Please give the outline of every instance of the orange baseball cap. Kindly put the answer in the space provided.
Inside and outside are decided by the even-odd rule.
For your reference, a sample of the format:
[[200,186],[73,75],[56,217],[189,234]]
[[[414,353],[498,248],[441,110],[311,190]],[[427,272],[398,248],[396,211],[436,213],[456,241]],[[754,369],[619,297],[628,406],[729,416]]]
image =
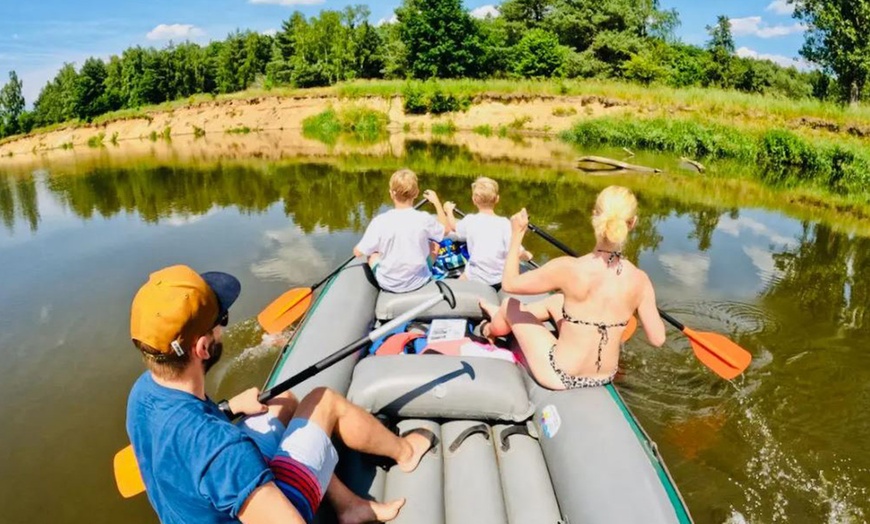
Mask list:
[[151,274],[148,281],[139,289],[132,302],[130,327],[132,339],[156,349],[157,353],[147,352],[153,356],[170,359],[182,356],[191,349],[197,339],[219,324],[226,325],[227,312],[240,293],[240,282],[234,277],[226,273],[214,272],[199,274],[187,266],[177,265],[162,269]]

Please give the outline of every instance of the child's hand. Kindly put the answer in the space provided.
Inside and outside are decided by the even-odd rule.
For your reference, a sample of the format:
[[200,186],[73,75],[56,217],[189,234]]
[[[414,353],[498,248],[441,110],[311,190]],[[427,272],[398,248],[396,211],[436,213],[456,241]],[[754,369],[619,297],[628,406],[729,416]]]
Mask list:
[[426,189],[423,194],[424,198],[434,205],[439,205],[440,201],[438,196],[436,192],[430,189]]
[[532,252],[524,249],[520,256],[521,260],[522,260],[527,262],[532,260],[533,256]]
[[453,215],[456,206],[454,202],[450,201],[444,203],[444,211],[449,214]]
[[525,208],[522,208],[519,212],[515,214],[511,217],[511,221],[512,231],[514,235],[524,235],[529,223],[528,214]]

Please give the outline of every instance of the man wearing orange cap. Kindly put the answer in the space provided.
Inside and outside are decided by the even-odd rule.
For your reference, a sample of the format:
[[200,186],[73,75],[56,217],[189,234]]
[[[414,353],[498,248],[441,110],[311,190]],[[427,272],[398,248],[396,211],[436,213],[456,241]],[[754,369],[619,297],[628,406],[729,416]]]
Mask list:
[[[392,520],[404,503],[404,498],[384,504],[360,499],[332,475],[338,458],[329,436],[334,432],[352,449],[393,458],[403,471],[412,471],[431,444],[424,435],[412,434],[400,439],[369,414],[329,389],[317,388],[298,403],[289,391],[265,405],[259,404],[257,388],[252,388],[218,406],[205,395],[205,373],[221,358],[222,327],[228,323],[228,310],[240,293],[240,282],[230,274],[214,272],[199,275],[187,266],[173,266],[154,272],[137,293],[131,306],[131,337],[149,369],[135,383],[128,399],[127,428],[151,503],[163,523],[267,523],[310,523],[326,490],[342,523]],[[231,424],[225,413],[250,415],[240,425]]]

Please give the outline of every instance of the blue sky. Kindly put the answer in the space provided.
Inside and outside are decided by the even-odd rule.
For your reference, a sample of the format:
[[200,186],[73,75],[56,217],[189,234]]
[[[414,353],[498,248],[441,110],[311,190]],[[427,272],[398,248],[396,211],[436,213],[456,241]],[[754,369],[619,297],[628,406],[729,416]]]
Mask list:
[[[296,8],[311,16],[323,9],[339,9],[347,5],[366,2],[343,0],[151,0],[144,2],[117,0],[32,0],[26,1],[0,0],[0,84],[5,83],[10,70],[15,70],[23,80],[25,97],[30,105],[46,82],[50,80],[64,62],[82,63],[89,56],[107,57],[133,45],[164,46],[171,39],[178,41],[188,39],[203,43],[213,39],[221,39],[236,28],[263,31],[275,30]],[[791,18],[785,0],[734,0],[724,3],[695,0],[660,0],[664,8],[677,8],[682,22],[677,34],[686,43],[703,44],[707,38],[704,26],[714,23],[717,15],[723,14],[733,19],[735,39],[739,55],[768,57],[785,64],[796,57],[803,40],[802,27]],[[373,22],[389,19],[401,0],[369,1]],[[465,0],[466,7],[479,14],[493,10],[494,0]]]

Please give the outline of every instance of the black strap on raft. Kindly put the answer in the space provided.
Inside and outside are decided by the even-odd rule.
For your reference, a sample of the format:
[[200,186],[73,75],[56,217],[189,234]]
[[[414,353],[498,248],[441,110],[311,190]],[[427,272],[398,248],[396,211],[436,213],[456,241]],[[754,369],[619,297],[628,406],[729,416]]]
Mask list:
[[485,424],[482,423],[469,427],[459,434],[449,448],[449,452],[455,452],[467,438],[474,434],[479,433],[483,435],[487,441],[490,439],[490,434],[489,427]]
[[507,452],[510,448],[509,437],[515,435],[523,435],[531,437],[527,425],[516,425],[514,426],[510,426],[503,429],[500,435],[501,448],[503,452]]

